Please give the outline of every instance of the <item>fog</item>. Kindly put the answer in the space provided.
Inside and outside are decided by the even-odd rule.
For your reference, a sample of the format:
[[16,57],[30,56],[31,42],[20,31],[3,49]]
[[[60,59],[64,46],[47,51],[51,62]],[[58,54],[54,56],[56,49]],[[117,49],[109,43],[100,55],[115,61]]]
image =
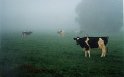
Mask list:
[[3,13],[2,18],[2,30],[7,31],[14,31],[12,30],[24,31],[31,30],[40,31],[45,30],[43,31],[57,30],[59,29],[72,30],[76,28],[79,28],[79,26],[75,20],[76,15],[75,10],[76,7],[81,0],[2,0],[3,7],[2,10]]
[[77,15],[78,15],[76,19],[76,20],[80,25],[81,29],[82,29],[87,32],[91,32],[92,34],[92,32],[96,33],[100,32],[98,33],[117,33],[121,31],[123,26],[123,0],[82,0],[80,4],[79,3],[76,9]]
[[1,50],[1,33],[2,35],[1,31],[2,33],[1,28],[2,22],[1,24],[2,17],[1,19],[2,15],[2,11],[1,13],[2,9],[2,3],[1,5],[2,1],[0,0],[0,52]]
[[0,14],[1,18],[1,28],[3,32],[16,31],[35,31],[33,32],[40,31],[58,31],[56,30],[61,29],[65,30],[65,32],[70,30],[74,31],[76,30],[80,30],[80,29],[90,34],[95,33],[106,33],[106,34],[115,32],[116,33],[121,32],[119,31],[124,31],[123,20],[123,0],[0,0],[1,5],[1,10]]

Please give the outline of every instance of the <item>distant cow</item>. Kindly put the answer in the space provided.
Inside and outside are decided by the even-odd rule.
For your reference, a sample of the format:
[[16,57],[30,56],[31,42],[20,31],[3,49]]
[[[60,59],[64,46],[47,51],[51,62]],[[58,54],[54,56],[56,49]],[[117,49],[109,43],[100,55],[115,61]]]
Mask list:
[[57,31],[58,34],[63,37],[64,36],[64,32],[61,28],[61,30]]
[[27,32],[27,31],[23,32],[22,33],[22,37],[24,37],[32,34],[32,32],[30,31]]
[[88,54],[90,58],[90,49],[93,48],[100,48],[102,51],[101,57],[105,57],[106,55],[107,50],[106,46],[108,42],[108,37],[87,37],[79,38],[81,37],[77,37],[72,39],[76,40],[77,45],[79,45],[83,48],[85,49],[85,57],[87,57],[87,53]]

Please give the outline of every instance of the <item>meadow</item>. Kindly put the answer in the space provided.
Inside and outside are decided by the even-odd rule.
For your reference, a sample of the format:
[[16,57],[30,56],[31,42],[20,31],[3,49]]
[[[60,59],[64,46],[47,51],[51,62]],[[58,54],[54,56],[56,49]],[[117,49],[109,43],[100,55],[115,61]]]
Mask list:
[[68,33],[65,37],[60,37],[56,34],[46,33],[33,33],[32,35],[22,39],[20,33],[10,34],[9,33],[5,35],[2,35],[2,41],[0,55],[0,77],[124,77],[124,51],[123,49],[124,45],[124,41],[122,36],[113,36],[109,37],[109,42],[107,46],[108,48],[107,56],[105,58],[101,58],[100,55],[101,55],[101,51],[98,49],[92,49],[91,52],[91,58],[86,58],[85,59],[83,50],[79,45],[78,47],[73,39],[73,35]]

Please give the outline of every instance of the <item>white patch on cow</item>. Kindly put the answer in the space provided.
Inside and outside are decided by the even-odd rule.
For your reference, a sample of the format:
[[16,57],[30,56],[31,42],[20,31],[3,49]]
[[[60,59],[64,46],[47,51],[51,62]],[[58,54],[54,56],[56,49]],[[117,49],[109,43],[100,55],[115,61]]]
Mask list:
[[79,37],[77,37],[77,40],[79,40]]
[[[85,48],[85,57],[87,57],[87,53],[89,58],[90,58],[90,50],[91,49],[87,50]],[[85,41],[85,42],[89,48],[90,48],[88,41],[91,40],[87,37]]]
[[102,52],[101,57],[105,57],[106,53],[106,47],[104,43],[104,40],[101,38],[99,38],[98,43],[99,48],[103,51]]
[[102,49],[105,45],[104,44],[104,40],[101,39],[103,38],[99,38],[98,44],[100,49]]
[[88,42],[89,40],[88,36],[87,39],[86,38],[85,43],[89,46]]

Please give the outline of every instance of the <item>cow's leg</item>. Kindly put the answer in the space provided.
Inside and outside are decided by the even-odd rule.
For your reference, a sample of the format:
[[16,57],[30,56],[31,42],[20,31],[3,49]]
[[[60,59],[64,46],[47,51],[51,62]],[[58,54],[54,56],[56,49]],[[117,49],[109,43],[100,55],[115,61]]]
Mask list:
[[104,57],[105,52],[103,48],[101,49],[102,51],[101,57]]
[[107,56],[106,55],[106,47],[105,47],[102,49],[103,53],[103,57]]
[[101,56],[102,58],[103,56],[103,50]]
[[100,48],[102,52],[101,55],[102,58],[104,54],[103,48]]
[[87,57],[87,53],[90,58],[90,48],[87,46],[85,49],[85,57]]
[[103,48],[100,48],[102,53],[101,52],[101,57],[103,57],[104,53]]
[[101,57],[105,57],[106,55],[106,47],[104,45],[102,48],[102,53]]
[[87,52],[85,48],[83,48],[83,52],[85,53],[85,57],[87,57]]
[[23,38],[26,36],[24,32],[23,34]]
[[87,57],[87,53],[89,58],[90,58],[90,50],[85,50],[85,57]]
[[24,38],[24,33],[22,33],[22,38]]
[[88,53],[90,59],[90,50],[88,50]]
[[87,51],[85,49],[85,57],[87,57]]

